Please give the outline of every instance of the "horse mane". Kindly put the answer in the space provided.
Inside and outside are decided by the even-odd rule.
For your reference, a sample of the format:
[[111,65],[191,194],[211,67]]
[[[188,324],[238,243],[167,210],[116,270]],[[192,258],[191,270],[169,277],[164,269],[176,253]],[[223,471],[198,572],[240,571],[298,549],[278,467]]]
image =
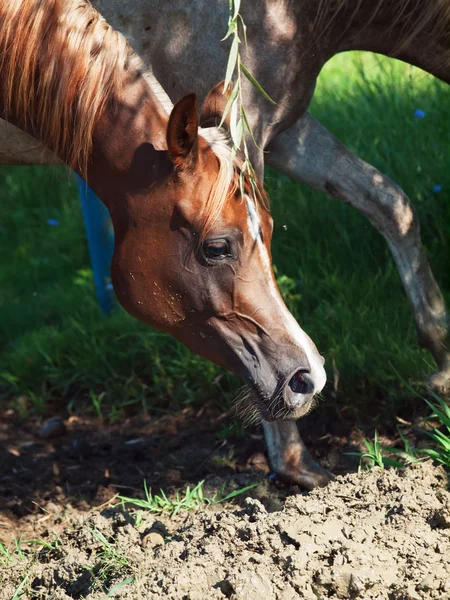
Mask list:
[[11,119],[19,127],[26,130],[40,140],[73,168],[85,175],[92,144],[93,128],[109,100],[120,93],[124,71],[134,69],[138,71],[141,67],[139,59],[133,52],[122,35],[110,26],[87,0],[1,0],[0,5],[0,66],[1,96],[6,120]]
[[[146,79],[155,96],[169,116],[172,106],[171,101],[151,71],[144,69],[140,59],[129,46],[123,35],[112,28],[87,0],[0,0],[0,93],[5,117],[41,141],[81,175],[86,176],[95,125],[108,103],[120,95],[127,72]],[[206,233],[219,216],[227,199],[233,195],[238,185],[238,163],[233,158],[228,136],[217,127],[199,128],[199,134],[206,140],[218,159],[219,173],[206,204],[203,219],[202,236]]]
[[[318,0],[316,16],[312,27],[317,34],[317,39],[327,32],[335,18],[345,13],[347,17],[347,25],[342,35],[357,21],[361,28],[360,33],[370,26],[380,16],[388,11],[389,17],[389,24],[385,32],[387,36],[400,26],[401,33],[395,53],[399,53],[413,42],[421,33],[426,33],[431,42],[438,38],[443,38],[445,47],[448,51],[446,61],[450,61],[450,0],[335,0]],[[364,14],[364,21],[360,16]]]

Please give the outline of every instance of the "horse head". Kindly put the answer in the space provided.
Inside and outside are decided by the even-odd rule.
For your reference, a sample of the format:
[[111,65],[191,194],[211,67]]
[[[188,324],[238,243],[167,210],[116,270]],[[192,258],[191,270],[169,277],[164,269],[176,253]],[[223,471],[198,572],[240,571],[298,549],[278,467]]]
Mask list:
[[[238,163],[233,160],[227,136],[213,124],[219,120],[227,99],[222,93],[223,84],[218,84],[205,100],[199,121],[195,94],[185,96],[174,106],[167,123],[167,149],[165,166],[159,165],[160,176],[146,190],[134,195],[118,211],[116,203],[111,211],[116,235],[116,244],[112,267],[112,280],[118,299],[126,310],[140,320],[175,337],[193,351],[243,378],[252,392],[247,402],[266,420],[299,418],[310,409],[315,394],[323,388],[326,379],[322,359],[314,344],[290,314],[278,290],[272,266],[270,249],[273,222],[267,206],[252,194],[252,189],[246,181],[242,196]],[[199,123],[214,125],[199,128]]]

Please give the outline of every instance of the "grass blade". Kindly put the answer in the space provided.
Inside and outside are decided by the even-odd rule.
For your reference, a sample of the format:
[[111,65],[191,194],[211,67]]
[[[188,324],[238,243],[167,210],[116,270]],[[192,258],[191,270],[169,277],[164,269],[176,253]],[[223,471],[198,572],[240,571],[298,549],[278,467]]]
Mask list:
[[13,597],[12,596],[12,600],[21,600],[19,599],[23,596],[24,592],[22,592],[23,589],[27,580],[28,580],[29,575],[26,575],[24,579],[22,581],[19,586],[16,590]]
[[131,576],[120,582],[112,587],[107,594],[107,595],[103,597],[103,600],[105,600],[108,598],[115,596],[119,590],[125,586],[130,584],[134,582],[135,578]]
[[257,482],[254,484],[250,485],[240,489],[234,491],[230,493],[226,496],[216,501],[219,502],[223,502],[228,501],[252,489],[258,486]]

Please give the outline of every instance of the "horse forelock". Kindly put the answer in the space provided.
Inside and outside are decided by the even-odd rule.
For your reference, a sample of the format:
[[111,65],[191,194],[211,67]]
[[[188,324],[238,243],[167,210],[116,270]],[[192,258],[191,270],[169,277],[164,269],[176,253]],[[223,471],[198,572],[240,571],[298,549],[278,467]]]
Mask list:
[[[223,128],[215,127],[203,128],[199,127],[199,134],[208,144],[218,160],[219,166],[219,170],[217,178],[207,201],[203,214],[200,240],[204,239],[208,232],[225,208],[226,201],[233,197],[239,186],[240,173],[242,165],[242,161],[235,154],[232,149],[230,136]],[[258,185],[258,193],[250,195],[251,200],[255,203],[255,207],[259,201],[267,210],[269,205],[268,198],[261,185]]]
[[207,233],[216,221],[224,209],[227,199],[233,195],[237,187],[236,180],[236,174],[237,164],[233,157],[230,139],[225,130],[216,127],[203,128],[199,127],[199,134],[208,144],[218,160],[219,165],[219,169],[217,177],[206,203],[202,216],[201,231],[201,239],[204,239]]
[[93,129],[108,102],[119,94],[124,80],[124,72],[132,70],[141,71],[140,61],[128,45],[124,37],[107,24],[101,15],[85,0],[1,0],[0,5],[0,76],[2,80],[2,98],[6,118],[12,117],[17,125],[27,130],[49,147],[72,167],[85,175],[92,144]]

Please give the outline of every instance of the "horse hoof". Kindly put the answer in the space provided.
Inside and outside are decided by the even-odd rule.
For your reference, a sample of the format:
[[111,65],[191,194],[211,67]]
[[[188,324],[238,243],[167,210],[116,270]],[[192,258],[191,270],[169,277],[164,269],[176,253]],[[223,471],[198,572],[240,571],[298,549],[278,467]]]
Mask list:
[[281,478],[297,485],[304,490],[309,491],[317,487],[324,487],[335,478],[335,476],[312,460],[300,463],[295,470],[291,468],[277,473]]

